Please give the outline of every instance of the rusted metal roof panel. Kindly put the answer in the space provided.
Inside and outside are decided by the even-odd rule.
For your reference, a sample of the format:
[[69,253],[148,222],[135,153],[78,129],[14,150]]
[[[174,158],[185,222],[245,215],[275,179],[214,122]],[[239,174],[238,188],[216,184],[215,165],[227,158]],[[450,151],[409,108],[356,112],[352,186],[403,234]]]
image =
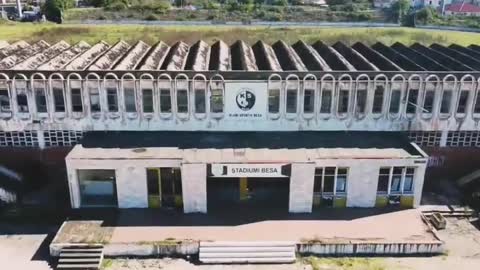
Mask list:
[[22,49],[18,50],[14,53],[7,57],[2,59],[0,62],[0,69],[9,69],[21,62],[26,60],[27,58],[31,57],[40,52],[46,49],[50,46],[47,42],[46,42],[42,40],[38,42],[37,42],[30,46],[25,47]]
[[452,70],[459,71],[471,71],[472,69],[471,67],[467,66],[456,60],[442,53],[435,50],[429,48],[418,43],[414,43],[410,48],[433,59],[436,61]]
[[414,50],[409,48],[401,43],[397,42],[390,47],[396,51],[396,52],[400,53],[426,70],[441,71],[448,71],[451,70],[447,67],[437,62],[431,58],[425,55]]
[[378,42],[370,47],[399,66],[404,70],[409,71],[424,71],[425,69],[419,65],[418,65],[409,59],[407,57],[391,48],[380,42]]
[[129,44],[122,40],[123,41],[120,41],[112,47],[92,64],[88,68],[88,70],[111,70],[118,61],[120,61],[130,48]]
[[58,55],[65,50],[70,47],[70,46],[71,45],[64,41],[60,41],[42,52],[31,57],[22,62],[21,62],[13,67],[12,69],[21,70],[36,70],[44,63],[48,61],[54,57]]
[[132,47],[128,53],[121,59],[119,63],[115,65],[114,70],[134,70],[139,63],[141,62],[143,58],[148,52],[151,47],[147,44],[141,41],[139,41],[136,45]]
[[475,59],[471,56],[443,46],[435,43],[430,45],[430,48],[454,59],[471,68],[475,70],[480,70],[480,62]]
[[30,44],[22,40],[15,42],[0,49],[0,59],[2,59],[12,54],[16,51],[24,48],[30,46]]
[[357,69],[355,70],[368,71],[377,71],[379,70],[375,65],[371,63],[362,55],[355,50],[347,46],[344,43],[340,42],[336,42],[332,47],[341,54],[345,57],[345,59]]
[[80,41],[80,42],[71,47],[67,50],[64,51],[55,57],[51,59],[47,62],[38,67],[39,70],[61,70],[73,59],[90,48],[91,46],[87,43],[83,41]]
[[278,60],[272,47],[264,42],[263,41],[259,41],[253,45],[252,48],[256,61],[257,66],[259,70],[264,70],[279,71],[283,70]]
[[359,53],[369,61],[380,70],[391,71],[402,71],[402,68],[379,53],[362,43],[358,42],[352,46],[353,49]]
[[159,70],[167,55],[170,48],[167,44],[161,41],[154,46],[153,46],[144,58],[142,63],[140,64],[138,69],[143,70]]
[[161,68],[162,70],[175,71],[179,71],[183,70],[186,63],[188,53],[189,49],[189,45],[181,41],[174,44],[169,51],[167,56]]
[[187,58],[187,62],[185,66],[185,70],[203,71],[208,70],[209,66],[210,52],[210,46],[205,42],[201,40],[197,42],[191,47],[190,48],[189,53]]
[[10,44],[6,41],[0,40],[0,49],[1,49],[8,46]]
[[306,71],[307,69],[295,51],[287,44],[283,41],[282,40],[278,41],[272,45],[273,50],[274,50],[278,60],[281,65],[283,70],[285,70]]
[[231,52],[232,70],[258,71],[254,54],[251,47],[247,45],[244,41],[239,40],[234,43],[230,48]]
[[328,65],[326,61],[319,55],[319,53],[310,46],[300,39],[299,41],[292,46],[297,53],[308,70],[332,71],[330,70],[332,70]]
[[72,61],[67,65],[63,68],[66,70],[84,70],[106,51],[107,51],[110,46],[106,43],[106,42],[102,41],[93,46],[89,49],[83,53],[79,55]]
[[224,42],[220,40],[216,42],[211,46],[210,57],[209,70],[211,70],[226,71],[231,70],[231,54],[229,46]]
[[320,41],[315,42],[312,46],[328,64],[333,70],[355,71],[356,70],[354,66],[349,63],[342,55],[333,48]]

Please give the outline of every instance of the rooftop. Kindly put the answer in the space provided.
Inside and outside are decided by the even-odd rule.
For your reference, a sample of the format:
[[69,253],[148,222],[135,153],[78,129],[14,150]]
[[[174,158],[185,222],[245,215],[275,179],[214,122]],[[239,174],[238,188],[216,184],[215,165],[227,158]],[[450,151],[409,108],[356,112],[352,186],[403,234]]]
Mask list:
[[480,13],[480,7],[478,6],[467,3],[461,2],[463,3],[457,3],[451,4],[446,7],[446,11],[457,12],[479,13]]
[[379,43],[369,46],[359,42],[349,46],[339,41],[331,46],[319,41],[309,44],[300,40],[292,45],[280,40],[270,45],[260,40],[252,45],[240,40],[230,45],[222,41],[209,44],[201,40],[193,44],[187,44],[181,41],[169,45],[161,41],[154,44],[148,44],[142,41],[131,44],[121,40],[115,44],[108,44],[102,41],[95,44],[89,44],[82,41],[76,44],[70,44],[62,40],[52,45],[42,40],[30,44],[22,40],[11,43],[0,40],[0,71],[116,71],[213,71],[217,72],[240,71],[269,71],[273,72],[290,71],[306,72],[311,71],[480,71],[480,46],[472,45],[465,47],[454,44],[447,46],[433,44],[427,47],[418,43],[408,46],[398,43],[389,46]]
[[424,158],[423,152],[410,143],[404,133],[388,132],[323,132],[307,131],[285,132],[185,132],[181,131],[137,132],[87,132],[81,142],[68,155],[67,159],[178,159],[190,162],[268,162],[287,162],[334,158]]

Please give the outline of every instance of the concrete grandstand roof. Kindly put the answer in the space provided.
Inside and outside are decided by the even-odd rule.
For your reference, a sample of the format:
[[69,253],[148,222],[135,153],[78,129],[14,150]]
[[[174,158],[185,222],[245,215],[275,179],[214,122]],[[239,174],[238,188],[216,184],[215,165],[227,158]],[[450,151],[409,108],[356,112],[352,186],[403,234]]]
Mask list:
[[448,47],[438,44],[433,44],[428,47],[417,43],[407,46],[397,42],[390,47],[380,43],[369,46],[359,42],[351,46],[338,42],[331,46],[319,41],[309,44],[303,41],[290,44],[280,40],[272,44],[259,41],[252,45],[240,40],[230,45],[220,41],[210,44],[200,41],[190,45],[180,41],[173,44],[167,44],[161,41],[155,44],[148,44],[142,41],[130,44],[122,40],[112,45],[102,41],[92,45],[82,41],[74,44],[61,41],[51,44],[41,40],[30,44],[24,41],[8,42],[0,40],[0,71],[161,71],[247,71],[278,72],[285,71],[308,72],[313,71],[378,72],[389,71],[394,72],[449,71],[470,72],[480,71],[480,46],[472,45],[466,47],[454,44]]

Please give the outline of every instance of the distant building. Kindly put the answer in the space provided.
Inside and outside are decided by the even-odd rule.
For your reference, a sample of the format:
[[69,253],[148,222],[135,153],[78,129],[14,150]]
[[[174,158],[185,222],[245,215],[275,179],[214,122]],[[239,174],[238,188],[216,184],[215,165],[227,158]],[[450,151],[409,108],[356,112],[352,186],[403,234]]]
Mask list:
[[480,16],[480,8],[479,6],[467,3],[454,3],[456,4],[451,4],[446,7],[445,10],[445,15],[453,15],[472,16]]
[[373,4],[375,8],[388,8],[392,6],[392,4],[397,0],[374,0]]

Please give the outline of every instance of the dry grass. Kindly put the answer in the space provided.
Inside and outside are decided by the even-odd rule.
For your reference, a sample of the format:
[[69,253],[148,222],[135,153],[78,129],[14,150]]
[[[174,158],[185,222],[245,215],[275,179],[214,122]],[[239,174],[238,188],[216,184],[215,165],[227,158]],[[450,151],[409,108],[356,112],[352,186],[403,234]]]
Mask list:
[[383,263],[382,259],[374,258],[325,258],[312,257],[308,257],[303,259],[303,263],[308,264],[312,266],[313,270],[385,270],[387,269]]
[[75,43],[82,40],[92,43],[102,40],[112,43],[122,39],[128,42],[134,42],[138,40],[142,40],[152,44],[160,40],[164,41],[170,44],[181,39],[189,44],[201,39],[210,43],[221,39],[230,44],[237,40],[242,39],[251,44],[260,39],[270,43],[281,39],[291,43],[295,42],[300,39],[310,43],[320,40],[330,44],[340,41],[350,44],[360,41],[369,44],[380,41],[386,44],[391,44],[398,41],[407,44],[418,42],[425,44],[437,43],[444,44],[457,43],[463,45],[480,44],[480,34],[450,31],[438,31],[407,28],[303,28],[236,27],[222,26],[170,26],[166,27],[133,25],[105,25],[97,26],[75,25],[36,24],[24,23],[20,24],[0,24],[0,39],[10,41],[22,39],[29,41],[34,41],[42,39],[52,43],[60,40],[64,40],[70,43]]

